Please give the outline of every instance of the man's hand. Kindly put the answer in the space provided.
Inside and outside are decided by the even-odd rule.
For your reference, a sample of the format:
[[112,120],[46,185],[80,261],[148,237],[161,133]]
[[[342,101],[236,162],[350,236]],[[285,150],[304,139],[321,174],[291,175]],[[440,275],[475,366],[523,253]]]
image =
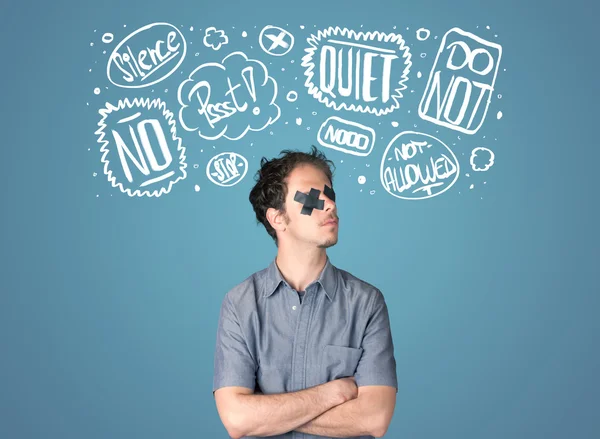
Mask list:
[[336,388],[339,393],[339,395],[343,402],[346,402],[353,399],[357,398],[358,394],[358,388],[354,376],[346,377],[334,380],[337,386]]

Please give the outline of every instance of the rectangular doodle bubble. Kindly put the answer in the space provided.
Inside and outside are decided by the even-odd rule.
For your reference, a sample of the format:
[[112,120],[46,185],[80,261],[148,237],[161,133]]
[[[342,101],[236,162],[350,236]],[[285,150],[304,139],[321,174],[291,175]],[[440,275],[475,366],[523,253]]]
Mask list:
[[369,155],[373,148],[375,140],[375,132],[372,128],[334,116],[327,119],[321,126],[317,135],[317,140],[322,146],[334,149],[346,153],[359,156],[365,156]]
[[487,41],[473,34],[457,28],[452,28],[443,37],[422,98],[418,110],[419,116],[423,119],[466,134],[475,134],[483,123],[490,103],[502,52],[502,47],[498,44]]

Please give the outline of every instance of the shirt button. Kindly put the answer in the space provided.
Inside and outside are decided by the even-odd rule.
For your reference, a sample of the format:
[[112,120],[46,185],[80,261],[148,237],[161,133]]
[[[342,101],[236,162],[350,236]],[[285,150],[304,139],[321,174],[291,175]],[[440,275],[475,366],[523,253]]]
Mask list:
[[296,310],[297,306],[295,305],[291,307],[293,308],[291,309]]

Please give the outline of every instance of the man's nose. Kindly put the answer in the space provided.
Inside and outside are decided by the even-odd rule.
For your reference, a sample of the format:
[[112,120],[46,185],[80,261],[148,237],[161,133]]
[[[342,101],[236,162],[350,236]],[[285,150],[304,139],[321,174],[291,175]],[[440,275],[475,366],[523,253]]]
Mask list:
[[332,210],[336,208],[336,202],[330,199],[329,197],[325,196],[324,197],[324,207],[326,211]]

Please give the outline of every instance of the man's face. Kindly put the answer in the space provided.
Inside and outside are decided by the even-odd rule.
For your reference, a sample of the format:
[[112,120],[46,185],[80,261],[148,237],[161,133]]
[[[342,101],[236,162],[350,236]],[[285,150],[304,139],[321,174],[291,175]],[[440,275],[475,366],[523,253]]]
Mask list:
[[[327,248],[336,244],[338,240],[338,219],[336,202],[331,198],[336,198],[331,191],[331,183],[323,171],[311,165],[304,164],[295,168],[288,177],[287,182],[288,191],[285,202],[286,212],[284,219],[286,223],[286,230],[280,234],[280,239],[290,240],[300,243],[313,244],[321,248]],[[305,204],[310,205],[310,201],[323,209],[306,207]],[[330,220],[335,220],[335,222],[326,224]],[[319,191],[317,196],[315,190]]]

